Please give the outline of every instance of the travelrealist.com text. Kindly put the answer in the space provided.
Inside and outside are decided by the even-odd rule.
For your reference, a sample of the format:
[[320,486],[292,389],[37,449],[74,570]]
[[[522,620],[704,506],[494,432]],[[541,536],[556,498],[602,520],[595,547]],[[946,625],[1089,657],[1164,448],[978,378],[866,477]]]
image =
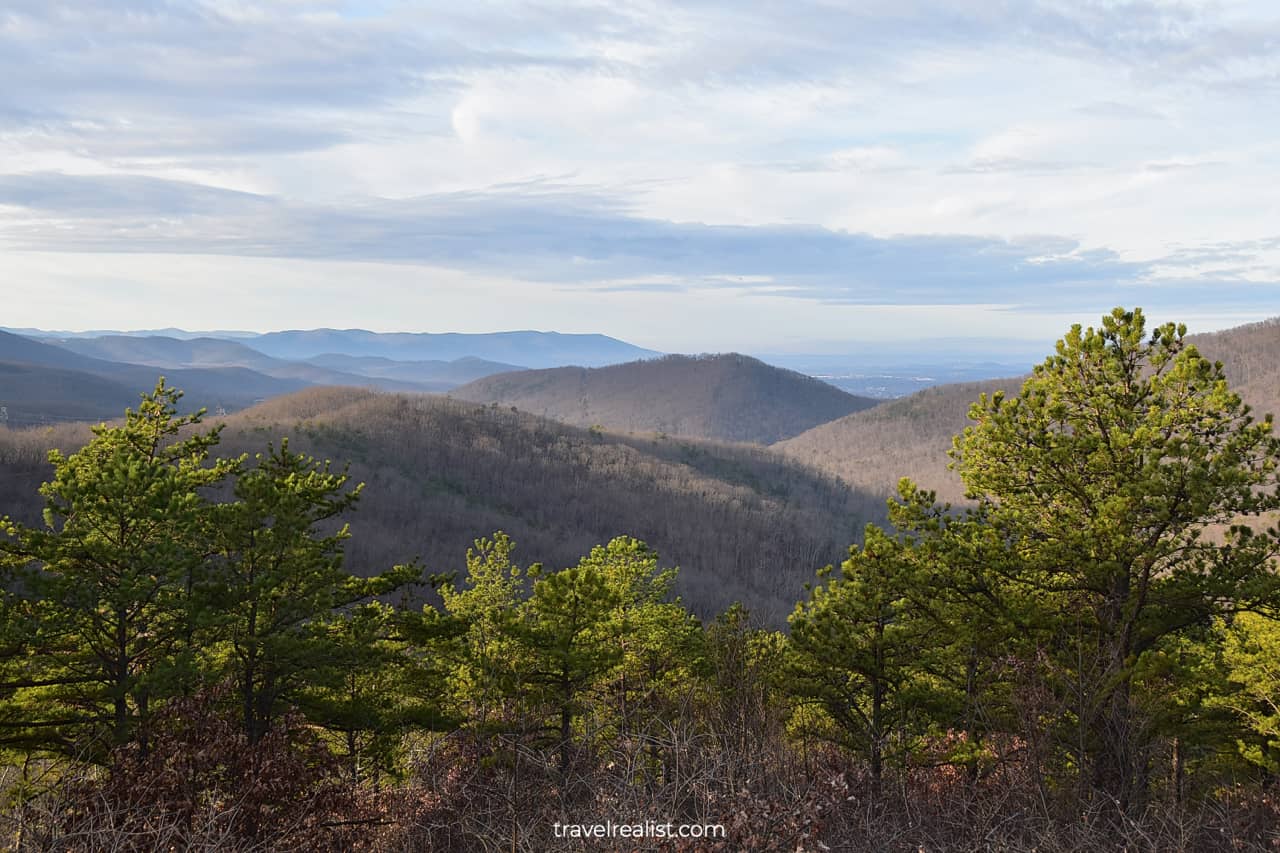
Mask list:
[[719,824],[678,824],[649,821],[638,823],[616,823],[609,821],[604,823],[590,824],[582,824],[554,823],[553,830],[556,838],[585,838],[606,839],[621,838],[638,839],[647,838],[722,839],[726,838],[725,827]]

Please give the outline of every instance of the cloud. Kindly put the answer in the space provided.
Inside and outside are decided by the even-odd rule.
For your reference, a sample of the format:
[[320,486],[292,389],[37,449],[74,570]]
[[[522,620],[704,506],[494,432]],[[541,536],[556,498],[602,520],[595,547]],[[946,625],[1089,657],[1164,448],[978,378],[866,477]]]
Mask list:
[[[166,131],[151,140],[151,149],[195,144],[174,129],[173,116],[185,116],[211,128],[216,120],[242,127],[220,135],[224,152],[259,150],[246,140],[260,132],[279,146],[303,150],[331,145],[344,138],[340,127],[309,134],[306,127],[348,114],[458,94],[484,72],[534,70],[631,79],[644,86],[750,87],[813,81],[853,83],[869,74],[913,84],[924,60],[945,75],[948,61],[962,54],[1026,49],[1106,63],[1159,78],[1217,86],[1272,86],[1280,69],[1274,50],[1280,23],[1255,16],[1224,21],[1187,6],[1166,3],[877,1],[847,5],[805,0],[780,5],[765,0],[674,2],[494,2],[475,4],[366,4],[365,14],[350,15],[351,3],[317,2],[262,4],[219,2],[168,3],[157,0],[13,0],[0,14],[0,125],[69,129],[86,120],[111,133],[122,131],[118,116]],[[1115,109],[1115,103],[1101,102],[1092,109]]]
[[241,214],[273,203],[268,198],[248,193],[189,183],[138,176],[101,175],[97,176],[71,176],[52,173],[0,175],[0,204],[53,213],[69,214],[84,222],[112,220],[122,217],[150,217],[161,222],[175,216],[194,215]]
[[[0,177],[0,204],[20,209],[1,221],[0,236],[24,251],[171,253],[420,264],[488,274],[514,274],[532,286],[559,285],[614,292],[681,293],[700,289],[768,293],[799,300],[855,304],[917,304],[1001,303],[1026,306],[1093,305],[1123,290],[1183,299],[1206,282],[1186,274],[1186,267],[1211,257],[1218,262],[1245,258],[1249,247],[1211,247],[1162,260],[1163,265],[1180,267],[1180,277],[1161,283],[1152,276],[1154,264],[1126,261],[1109,249],[1084,247],[1072,239],[1051,235],[1011,238],[937,234],[880,237],[805,225],[731,226],[657,220],[634,215],[620,199],[563,185],[531,183],[482,192],[457,192],[397,200],[367,199],[333,207],[152,178],[39,174]],[[1224,270],[1219,283],[1239,277]]]
[[978,157],[968,162],[947,167],[941,171],[945,174],[995,174],[1002,173],[1025,174],[1051,174],[1074,173],[1089,170],[1095,170],[1101,167],[1098,163],[1063,161],[1041,161],[1012,157]]
[[[322,149],[395,125],[397,105],[457,95],[468,69],[571,68],[584,64],[572,55],[524,50],[514,42],[488,44],[484,39],[458,40],[447,26],[405,26],[400,14],[345,17],[338,3],[250,4],[207,2],[17,0],[0,11],[0,130],[30,131],[66,148],[117,159],[168,156],[234,156]],[[424,124],[439,133],[449,133],[447,122],[437,117]]]
[[1095,118],[1141,121],[1165,121],[1170,117],[1161,111],[1152,109],[1150,107],[1105,100],[1088,103],[1073,110],[1080,115]]
[[1235,85],[1272,85],[1275,81],[1275,44],[1280,24],[1262,3],[1252,15],[1224,16],[1212,9],[1179,2],[1107,2],[1103,0],[872,0],[855,4],[802,0],[781,4],[763,0],[701,0],[680,5],[689,29],[713,34],[732,24],[735,38],[702,41],[671,64],[667,72],[702,73],[720,80],[813,77],[903,64],[916,54],[1021,49],[1103,63],[1149,77],[1208,86]]
[[1280,235],[1273,238],[1209,242],[1178,247],[1168,254],[1155,260],[1150,266],[1163,278],[1188,282],[1209,279],[1221,282],[1230,282],[1257,296],[1267,296],[1280,279]]

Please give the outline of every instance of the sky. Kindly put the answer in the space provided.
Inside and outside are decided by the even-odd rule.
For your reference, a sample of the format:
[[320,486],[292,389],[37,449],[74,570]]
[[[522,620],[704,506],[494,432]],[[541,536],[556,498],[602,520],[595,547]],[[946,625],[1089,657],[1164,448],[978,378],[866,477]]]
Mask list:
[[884,343],[966,339],[1040,343],[1123,304],[1203,332],[1280,314],[1280,11],[1273,1],[1216,3],[861,0],[639,0],[403,3],[386,0],[239,2],[3,0],[0,12],[0,326],[73,329],[270,329],[327,327],[429,332],[525,329],[606,333],[656,350],[837,353]]

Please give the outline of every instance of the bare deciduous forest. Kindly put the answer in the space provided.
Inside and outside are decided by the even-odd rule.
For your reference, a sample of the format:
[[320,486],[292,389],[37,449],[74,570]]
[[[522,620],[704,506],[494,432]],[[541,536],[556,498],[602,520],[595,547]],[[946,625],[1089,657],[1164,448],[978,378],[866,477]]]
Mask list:
[[[228,418],[222,445],[228,453],[247,452],[289,436],[295,450],[350,464],[353,479],[367,484],[366,495],[350,520],[355,535],[347,550],[350,569],[366,574],[419,557],[430,570],[445,570],[482,533],[503,530],[520,543],[521,559],[559,568],[575,561],[592,546],[624,533],[645,540],[681,571],[679,590],[696,613],[710,616],[739,600],[766,623],[780,626],[817,568],[840,560],[865,523],[885,517],[883,497],[863,493],[763,448],[690,439],[634,436],[571,427],[499,406],[486,406],[431,396],[407,396],[352,389],[314,389],[275,399]],[[0,431],[0,463],[6,484],[0,512],[34,523],[40,511],[34,491],[53,469],[44,461],[48,449],[76,450],[89,436],[86,427]]]
[[968,424],[967,410],[980,393],[1019,386],[1021,379],[936,386],[814,428],[772,447],[799,462],[830,473],[859,488],[887,497],[894,492],[898,478],[910,477],[925,488],[936,490],[941,500],[957,502],[963,499],[963,486],[954,473],[948,470],[946,453],[952,438]]
[[767,444],[795,435],[811,427],[875,405],[875,400],[851,395],[817,379],[737,354],[702,356],[672,356],[593,369],[570,367],[502,374],[484,378],[450,392],[452,396],[470,401],[507,405],[581,427],[599,426],[627,432],[662,433],[679,436]]

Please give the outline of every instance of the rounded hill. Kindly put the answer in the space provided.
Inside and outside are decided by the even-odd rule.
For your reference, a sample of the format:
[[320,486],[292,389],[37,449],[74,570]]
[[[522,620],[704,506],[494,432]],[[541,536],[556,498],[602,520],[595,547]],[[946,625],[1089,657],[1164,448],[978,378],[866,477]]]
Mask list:
[[616,430],[763,444],[774,443],[824,423],[873,406],[876,400],[855,396],[819,380],[739,354],[695,356],[676,355],[598,368],[569,367],[512,372],[486,377],[451,391],[451,396],[473,402],[505,405],[581,427],[600,426]]

